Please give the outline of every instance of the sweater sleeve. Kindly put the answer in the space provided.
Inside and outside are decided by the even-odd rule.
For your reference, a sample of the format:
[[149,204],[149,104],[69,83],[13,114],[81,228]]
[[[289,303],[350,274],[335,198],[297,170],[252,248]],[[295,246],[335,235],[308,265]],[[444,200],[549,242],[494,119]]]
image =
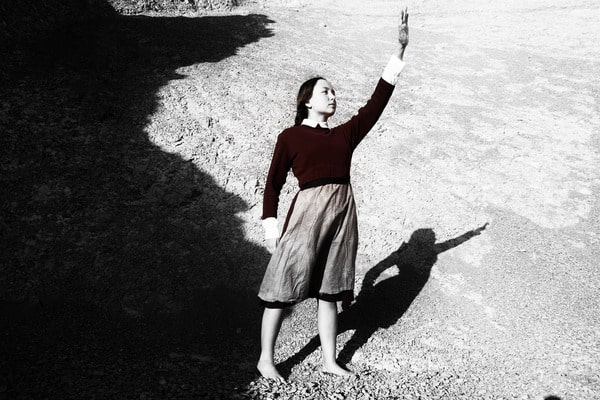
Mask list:
[[277,212],[279,201],[280,192],[287,178],[287,174],[291,167],[291,161],[285,141],[284,137],[280,134],[278,137],[275,147],[271,163],[266,182],[263,197],[263,211],[262,220],[271,217],[277,217]]
[[378,83],[369,101],[348,121],[338,127],[343,132],[350,144],[352,149],[355,149],[362,140],[375,124],[383,112],[394,90],[394,86],[381,78]]

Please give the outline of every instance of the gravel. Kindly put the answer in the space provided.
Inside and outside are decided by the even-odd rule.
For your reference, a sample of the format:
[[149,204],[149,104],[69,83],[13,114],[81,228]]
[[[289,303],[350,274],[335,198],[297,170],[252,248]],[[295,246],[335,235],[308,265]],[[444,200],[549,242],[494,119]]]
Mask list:
[[[390,53],[397,22],[391,2],[292,2],[248,3],[231,11],[179,16],[172,10],[165,14],[108,16],[50,33],[20,49],[17,57],[6,57],[0,73],[0,185],[0,326],[0,399],[62,398],[201,399],[591,399],[600,396],[598,301],[599,218],[597,165],[600,160],[594,79],[599,67],[594,59],[600,38],[594,24],[599,8],[576,0],[554,4],[535,0],[527,4],[468,1],[450,5],[436,1],[410,5],[412,31],[406,71],[381,121],[357,150],[352,174],[359,212],[360,234],[355,303],[340,313],[339,358],[359,375],[350,379],[321,374],[314,300],[297,305],[285,319],[275,353],[288,380],[284,383],[261,379],[254,367],[259,351],[260,309],[255,296],[269,255],[263,246],[260,223],[262,187],[276,135],[291,122],[297,83],[317,73],[329,77],[337,90],[340,107],[334,123],[347,119],[367,98]],[[286,209],[295,193],[292,177],[283,192],[281,210]]]

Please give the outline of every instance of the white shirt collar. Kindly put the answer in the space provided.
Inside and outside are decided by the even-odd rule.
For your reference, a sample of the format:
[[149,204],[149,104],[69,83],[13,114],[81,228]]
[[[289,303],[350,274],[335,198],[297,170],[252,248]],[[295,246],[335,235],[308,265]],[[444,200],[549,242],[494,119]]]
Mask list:
[[318,122],[307,118],[302,121],[301,125],[305,125],[315,128],[318,126],[320,126],[322,128],[330,129],[327,122]]

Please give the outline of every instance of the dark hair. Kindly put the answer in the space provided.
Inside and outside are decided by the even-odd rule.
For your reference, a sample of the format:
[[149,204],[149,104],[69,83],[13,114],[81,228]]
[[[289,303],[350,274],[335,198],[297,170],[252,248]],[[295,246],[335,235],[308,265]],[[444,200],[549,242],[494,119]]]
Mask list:
[[304,119],[308,117],[308,110],[305,104],[311,99],[315,85],[318,81],[326,78],[319,77],[314,77],[304,82],[300,87],[297,98],[297,107],[294,126],[299,126]]

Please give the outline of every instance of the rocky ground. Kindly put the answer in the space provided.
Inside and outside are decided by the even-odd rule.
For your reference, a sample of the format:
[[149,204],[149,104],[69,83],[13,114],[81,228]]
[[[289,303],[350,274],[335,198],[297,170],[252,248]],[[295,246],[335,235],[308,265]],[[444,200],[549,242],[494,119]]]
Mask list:
[[[0,398],[101,398],[432,399],[600,399],[600,327],[598,313],[599,173],[598,54],[600,6],[577,0],[563,2],[409,1],[411,36],[406,68],[386,112],[355,155],[353,172],[361,235],[355,303],[341,314],[340,359],[360,375],[350,380],[320,375],[314,301],[296,306],[284,322],[276,353],[289,382],[278,384],[260,379],[254,368],[257,355],[260,313],[255,296],[268,257],[259,224],[262,187],[276,135],[292,122],[296,89],[304,79],[316,74],[326,76],[336,88],[339,106],[333,124],[343,122],[367,99],[394,45],[399,4],[388,1],[292,1],[247,4],[227,13],[123,16],[64,28],[20,51],[18,62],[0,73],[1,230],[0,321],[2,325]],[[291,176],[280,207],[286,209],[296,189]]]

